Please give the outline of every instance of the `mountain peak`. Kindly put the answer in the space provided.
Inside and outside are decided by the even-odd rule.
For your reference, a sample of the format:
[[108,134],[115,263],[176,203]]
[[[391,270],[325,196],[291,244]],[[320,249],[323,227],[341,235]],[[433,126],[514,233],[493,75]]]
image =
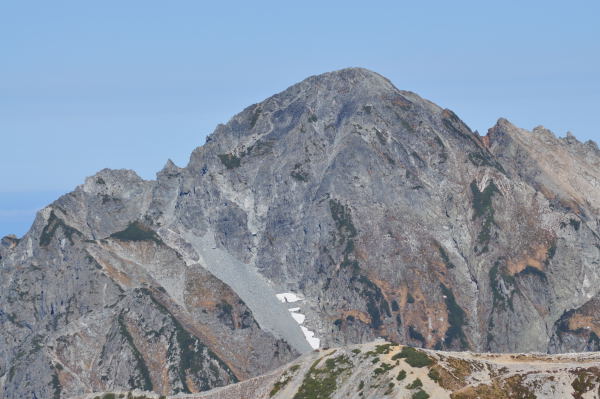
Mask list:
[[[0,323],[0,369],[3,398],[52,397],[89,389],[143,389],[172,394],[212,388],[265,373],[310,349],[317,339],[322,348],[371,341],[378,337],[410,345],[449,350],[562,352],[600,349],[599,275],[593,273],[600,246],[600,154],[546,135],[545,130],[526,131],[501,118],[484,139],[472,132],[455,113],[397,88],[381,75],[363,68],[349,68],[310,77],[240,112],[216,130],[202,147],[196,148],[187,167],[179,168],[169,160],[155,180],[143,180],[132,171],[104,169],[39,213],[31,229],[22,240],[6,238],[0,243]],[[369,363],[369,375],[385,373],[393,363]]]
[[360,67],[349,67],[312,76],[304,80],[308,80],[315,79],[321,81],[334,80],[332,81],[341,80],[351,82],[365,81],[377,82],[383,84],[391,85],[391,82],[385,77],[378,73],[368,69]]
[[360,95],[381,93],[381,94],[392,91],[398,91],[398,89],[392,84],[390,80],[375,72],[364,68],[355,67],[351,67],[312,76],[305,79],[299,85],[310,92],[311,88],[321,91],[325,89],[334,93]]
[[[437,112],[439,108],[423,100],[412,93],[399,91],[388,79],[377,73],[364,68],[346,68],[339,70],[311,76],[256,104],[251,105],[232,118],[225,125],[219,125],[207,139],[208,147],[218,146],[223,153],[238,157],[263,137],[270,136],[270,143],[281,140],[281,136],[297,129],[305,132],[309,126],[322,132],[334,127],[336,131],[355,113],[368,113],[377,104],[381,104],[380,109],[384,109],[383,102],[395,107],[408,107],[414,103],[419,102]],[[198,147],[191,156],[192,164],[198,153],[204,152],[204,147]]]

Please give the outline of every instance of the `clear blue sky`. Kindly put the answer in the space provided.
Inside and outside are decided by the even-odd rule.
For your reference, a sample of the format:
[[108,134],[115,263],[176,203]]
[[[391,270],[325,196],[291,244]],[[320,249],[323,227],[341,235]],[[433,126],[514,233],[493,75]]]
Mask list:
[[474,1],[251,1],[238,2],[168,1],[18,1],[0,2],[0,224],[0,236],[10,233],[25,234],[36,210],[71,189],[101,168],[129,168],[150,179],[169,158],[184,166],[190,154],[216,126],[249,105],[259,101],[312,74],[353,66],[367,67],[390,78],[397,87],[413,91],[457,113],[467,124],[483,133],[501,116],[526,129],[542,124],[562,136],[569,129],[581,140],[600,139],[600,1],[510,1],[496,2]]

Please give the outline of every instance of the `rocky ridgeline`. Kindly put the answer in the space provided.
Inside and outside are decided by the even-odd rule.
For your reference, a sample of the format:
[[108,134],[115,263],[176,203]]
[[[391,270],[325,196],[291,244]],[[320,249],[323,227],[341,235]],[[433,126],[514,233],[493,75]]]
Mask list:
[[[168,162],[153,181],[145,181],[128,170],[102,170],[39,212],[26,236],[3,238],[0,247],[0,398],[67,398],[91,392],[142,390],[164,395],[204,391],[268,373],[315,347],[336,347],[372,341],[378,337],[429,349],[543,353],[595,351],[600,347],[599,286],[600,278],[600,153],[594,142],[581,143],[571,135],[560,139],[542,127],[527,132],[502,119],[483,137],[471,131],[453,112],[396,87],[375,72],[353,68],[311,77],[260,103],[252,105],[215,130],[192,154],[185,168]],[[282,292],[301,299],[292,303],[281,299]]]
[[[486,354],[467,352],[447,352],[417,349],[379,341],[372,343],[319,351],[308,354],[289,364],[263,376],[200,394],[175,396],[184,399],[237,399],[242,398],[265,399],[361,399],[400,398],[425,399],[429,398],[444,399],[587,398],[600,396],[600,356],[596,353],[586,353],[562,355],[522,354]],[[137,398],[144,397],[159,399],[158,395],[140,392],[132,394],[126,392],[87,395],[85,399]]]

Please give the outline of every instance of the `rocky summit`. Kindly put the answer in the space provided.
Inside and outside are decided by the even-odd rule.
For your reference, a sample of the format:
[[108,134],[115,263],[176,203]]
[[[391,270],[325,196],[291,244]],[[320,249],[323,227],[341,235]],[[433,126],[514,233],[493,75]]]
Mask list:
[[[188,165],[180,168],[169,161],[151,182],[127,170],[102,170],[42,210],[25,237],[3,237],[0,246],[0,398],[67,398],[93,392],[140,390],[166,395],[204,391],[269,373],[312,349],[364,343],[381,337],[389,341],[442,351],[511,352],[586,352],[600,349],[600,151],[594,142],[581,143],[570,134],[560,139],[542,126],[526,132],[502,118],[483,137],[472,131],[458,116],[410,92],[398,90],[388,79],[365,69],[354,68],[313,76],[247,109],[219,127],[191,155]],[[331,359],[332,367],[345,367],[343,362]]]

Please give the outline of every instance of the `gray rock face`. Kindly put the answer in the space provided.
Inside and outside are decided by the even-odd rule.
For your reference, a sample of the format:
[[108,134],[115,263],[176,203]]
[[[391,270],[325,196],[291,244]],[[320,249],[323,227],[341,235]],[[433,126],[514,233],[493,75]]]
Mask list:
[[[181,169],[169,161],[154,181],[144,181],[131,171],[103,170],[43,210],[23,239],[5,238],[0,246],[0,385],[3,397],[65,397],[89,392],[148,387],[165,394],[203,390],[261,374],[311,349],[287,307],[294,306],[306,317],[302,325],[315,333],[324,347],[366,342],[379,336],[402,343],[439,349],[511,352],[537,351],[548,352],[597,349],[600,325],[591,304],[598,296],[600,249],[600,152],[594,143],[581,143],[571,136],[560,139],[541,127],[528,132],[500,119],[484,138],[471,131],[455,114],[409,92],[397,90],[387,79],[365,69],[346,69],[309,78],[233,117],[226,125],[219,125],[204,145],[194,150],[187,166]],[[275,299],[275,293],[295,293],[304,299],[287,306]]]
[[5,247],[2,260],[0,371],[3,397],[69,397],[87,392],[135,388],[167,394],[205,390],[257,375],[292,359],[298,354],[287,342],[261,329],[246,304],[226,285],[198,263],[187,264],[181,254],[165,244],[156,233],[140,221],[140,211],[149,206],[152,186],[129,172],[105,170],[39,213],[31,230],[18,244]]

